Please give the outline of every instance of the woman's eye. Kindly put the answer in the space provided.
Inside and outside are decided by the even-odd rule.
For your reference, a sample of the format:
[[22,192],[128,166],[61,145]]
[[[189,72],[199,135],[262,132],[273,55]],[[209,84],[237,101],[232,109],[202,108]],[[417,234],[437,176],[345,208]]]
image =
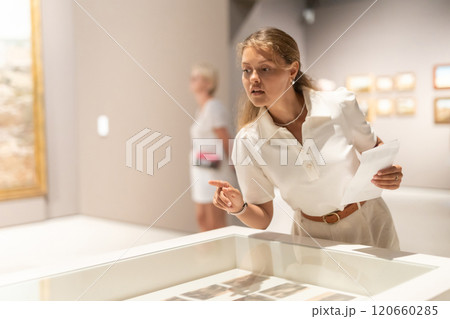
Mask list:
[[271,71],[270,70],[270,68],[266,67],[265,67],[261,69],[265,72]]
[[242,71],[245,73],[250,73],[250,70],[248,69],[243,69]]

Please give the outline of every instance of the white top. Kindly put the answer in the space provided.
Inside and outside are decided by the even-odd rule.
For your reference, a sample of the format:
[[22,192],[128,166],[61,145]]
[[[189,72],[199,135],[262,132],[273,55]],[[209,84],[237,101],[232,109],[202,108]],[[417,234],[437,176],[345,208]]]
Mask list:
[[[229,115],[227,111],[223,105],[218,99],[212,98],[206,102],[202,109],[197,109],[195,118],[196,118],[197,123],[194,122],[191,126],[190,133],[192,139],[216,139],[218,138],[214,131],[215,128],[220,128],[225,127],[230,131],[229,124]],[[209,143],[205,142],[205,146],[202,146],[202,151],[207,152],[209,151],[213,153],[215,152],[215,148],[208,150],[208,144]]]
[[354,93],[342,87],[334,91],[317,91],[302,87],[308,113],[302,127],[302,143],[300,144],[288,129],[276,125],[265,107],[260,110],[257,120],[241,129],[238,133],[234,142],[232,157],[235,167],[241,192],[248,203],[259,204],[271,201],[274,196],[274,187],[278,187],[283,198],[294,210],[300,210],[310,215],[319,216],[345,208],[340,203],[346,186],[358,168],[359,162],[356,151],[361,152],[375,147],[377,138],[358,106]]

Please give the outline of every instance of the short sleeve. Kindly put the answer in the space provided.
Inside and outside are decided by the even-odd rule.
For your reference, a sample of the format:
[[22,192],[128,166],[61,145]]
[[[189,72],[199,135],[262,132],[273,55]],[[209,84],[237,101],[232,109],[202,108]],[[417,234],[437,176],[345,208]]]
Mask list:
[[[265,174],[261,166],[256,163],[247,147],[244,143],[245,138],[251,140],[248,135],[244,132],[245,128],[242,128],[238,133],[234,141],[232,153],[232,158],[236,173],[240,189],[243,195],[244,201],[254,204],[261,204],[273,200],[274,196],[274,185]],[[246,166],[246,159],[249,156],[251,160]],[[255,145],[255,142],[251,142],[251,145]]]
[[229,121],[229,115],[222,103],[217,100],[210,100],[205,107],[205,114],[208,125],[212,128],[228,127]]
[[343,95],[344,97],[342,101],[342,110],[348,126],[348,130],[352,139],[352,143],[359,152],[363,152],[372,148],[376,145],[377,137],[371,125],[367,122],[363,113],[360,109],[356,100],[355,94],[353,92],[345,90]]

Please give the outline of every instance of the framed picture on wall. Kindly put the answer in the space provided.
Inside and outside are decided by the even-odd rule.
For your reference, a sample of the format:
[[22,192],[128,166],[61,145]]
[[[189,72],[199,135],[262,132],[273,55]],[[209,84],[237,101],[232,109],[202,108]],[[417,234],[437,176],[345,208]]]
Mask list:
[[416,82],[416,78],[414,73],[412,72],[404,72],[402,73],[398,73],[395,77],[395,88],[398,90],[403,91],[407,91],[414,90],[415,88]]
[[377,91],[392,91],[394,87],[394,81],[392,77],[390,76],[378,76],[375,81],[375,86]]
[[376,114],[380,116],[389,116],[394,114],[394,103],[393,99],[389,98],[380,98],[376,100]]
[[396,114],[399,115],[414,115],[416,111],[416,102],[415,98],[411,97],[398,97],[395,102],[396,110]]
[[436,98],[434,102],[434,113],[435,123],[438,124],[450,124],[450,97],[439,97],[441,98]]
[[19,1],[6,1],[0,2],[0,163],[0,200],[4,200],[43,195],[46,193],[46,178],[43,101],[43,79],[40,48],[40,5],[39,0],[23,0]]
[[355,92],[368,92],[372,91],[373,87],[373,77],[369,74],[367,75],[355,75],[347,76],[346,81],[346,86],[348,90]]
[[450,89],[450,64],[443,64],[441,65],[436,65],[434,68],[434,88],[437,89]]

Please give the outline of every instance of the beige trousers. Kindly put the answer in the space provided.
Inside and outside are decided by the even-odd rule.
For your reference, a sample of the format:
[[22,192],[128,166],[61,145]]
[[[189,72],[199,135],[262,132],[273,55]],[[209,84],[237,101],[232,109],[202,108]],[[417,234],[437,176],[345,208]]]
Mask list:
[[400,250],[399,242],[390,211],[382,197],[374,199],[368,200],[362,207],[349,216],[334,224],[328,224],[321,222],[312,221],[303,217],[300,211],[296,211],[292,228],[293,235],[297,235],[309,237],[305,230],[313,237],[347,243],[367,245],[394,250]]

